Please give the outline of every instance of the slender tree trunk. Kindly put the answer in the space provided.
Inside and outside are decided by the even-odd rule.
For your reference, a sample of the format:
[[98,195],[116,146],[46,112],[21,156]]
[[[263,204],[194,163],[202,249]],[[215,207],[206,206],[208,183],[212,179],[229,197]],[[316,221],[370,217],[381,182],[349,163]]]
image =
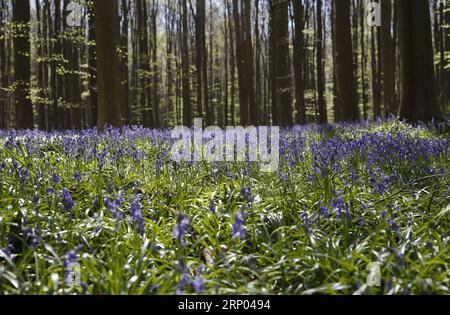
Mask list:
[[324,95],[325,85],[324,71],[323,50],[323,35],[322,6],[322,0],[317,0],[316,4],[317,8],[317,23],[316,46],[317,52],[316,56],[317,70],[317,91],[318,99],[319,121],[318,119],[319,124],[323,124],[327,123],[327,112],[326,103]]
[[117,48],[120,42],[119,20],[117,9],[117,0],[112,0],[107,3],[102,1],[95,1],[94,6],[96,37],[97,66],[98,72],[97,76],[98,84],[98,120],[97,127],[101,130],[107,124],[118,127],[122,126],[121,114],[121,93],[119,59]]
[[234,30],[235,26],[233,24],[232,17],[232,13],[231,6],[229,1],[227,1],[226,6],[227,6],[228,20],[230,26],[230,30],[229,34],[230,38],[230,65],[231,89],[230,94],[231,92],[230,108],[231,124],[234,125],[236,124],[235,117],[235,100],[236,90],[235,92],[236,84],[235,80],[236,78],[236,54],[235,52],[236,42],[234,39]]
[[292,0],[293,4],[294,14],[295,29],[293,49],[294,49],[294,63],[295,86],[296,108],[296,123],[303,125],[307,123],[306,116],[306,108],[305,99],[303,71],[304,49],[304,37],[303,33],[304,27],[304,22],[303,18],[304,14],[304,9],[302,1]]
[[188,31],[188,19],[187,0],[182,0],[182,5],[183,9],[182,16],[182,73],[183,105],[183,120],[185,126],[192,126],[191,105],[191,95],[189,63]]
[[[44,101],[45,97],[44,93],[45,87],[45,80],[44,75],[45,69],[45,65],[43,60],[36,60],[37,86],[37,100],[36,104],[37,114],[37,124],[39,129],[44,130],[46,129],[45,114],[45,103]],[[43,30],[45,26],[43,23],[43,15],[40,0],[35,0],[36,16],[36,51],[38,56],[44,56],[44,49],[45,39],[43,36]]]
[[399,24],[401,67],[402,95],[400,109],[400,118],[410,121],[421,121],[442,120],[443,118],[439,108],[434,87],[434,71],[432,37],[429,0],[417,0],[413,1],[401,0],[396,0],[399,7]]
[[[360,36],[361,58],[361,85],[362,95],[363,115],[363,119],[366,120],[368,119],[368,110],[367,105],[368,101],[367,94],[366,75],[367,65],[367,54],[365,42],[366,29],[365,28],[366,20],[365,13],[365,9],[363,0],[359,0],[360,24],[360,30],[361,28]],[[394,88],[395,90],[395,85]]]
[[[251,17],[251,1],[243,1],[243,5],[242,16],[243,17],[242,30],[244,34],[244,63],[246,75],[245,74],[246,79],[245,83],[246,85],[248,108],[248,113],[249,123],[253,125],[258,125],[258,112],[256,102],[255,89],[254,66],[254,58],[252,38]],[[286,2],[286,8],[289,1],[285,0]],[[287,19],[287,10],[286,12],[286,21]]]
[[339,90],[337,86],[337,73],[336,42],[335,19],[334,5],[331,5],[331,21],[332,19],[331,26],[332,45],[333,71],[333,103],[334,121],[338,123],[341,119],[341,110],[340,110],[342,106],[340,104]]
[[152,63],[151,67],[152,71],[152,93],[152,119],[153,123],[152,127],[157,128],[161,128],[160,119],[161,115],[159,103],[159,88],[160,74],[158,68],[159,68],[157,58],[158,57],[157,50],[158,46],[157,37],[157,25],[158,5],[159,1],[152,0],[152,6],[150,19],[151,23],[151,57]]
[[7,86],[7,78],[6,51],[4,35],[5,34],[4,30],[6,18],[6,12],[7,8],[6,7],[5,0],[0,0],[0,129],[6,128],[8,119],[7,108],[7,99],[6,94],[3,89]]
[[356,98],[356,87],[353,66],[352,43],[350,21],[350,0],[340,0],[338,1],[333,1],[335,16],[336,58],[336,63],[337,85],[339,93],[341,110],[340,118],[344,121],[353,121],[359,119],[359,111]]
[[30,54],[30,5],[29,1],[13,1],[13,22],[19,30],[19,37],[17,34],[14,38],[14,69],[15,95],[14,99],[15,111],[15,120],[17,129],[25,129],[34,128],[33,110],[30,98],[30,77],[31,73]]
[[244,55],[244,40],[242,32],[242,26],[239,9],[239,1],[232,1],[233,7],[234,25],[235,33],[236,58],[238,77],[239,105],[240,111],[240,121],[241,125],[248,125],[249,121],[249,114],[248,93],[246,83],[245,83],[248,78],[246,78],[245,64]]
[[392,11],[391,0],[381,0],[381,15],[382,19],[381,32],[381,43],[380,43],[382,51],[383,81],[385,116],[396,115],[398,111],[395,98],[395,56],[393,40],[391,32],[392,18]]
[[288,16],[288,1],[282,0],[270,0],[270,10],[271,20],[270,18],[272,37],[272,89],[273,93],[272,97],[273,101],[272,105],[275,109],[274,114],[274,124],[278,124],[284,127],[289,126],[292,122],[291,113],[292,115],[291,106],[290,82],[289,47]]
[[[88,101],[90,110],[90,126],[96,126],[98,119],[98,104],[97,81],[97,72],[96,51],[95,46],[91,45],[88,48],[88,62],[89,70],[88,68],[89,77],[88,81],[89,99]],[[88,21],[88,36],[89,42],[94,43],[96,42],[93,7],[90,4],[88,7],[88,12],[89,16]]]
[[121,59],[121,73],[122,95],[122,116],[124,119],[126,124],[130,124],[131,119],[130,114],[130,103],[129,105],[130,97],[129,70],[128,65],[129,52],[128,49],[128,44],[129,36],[128,38],[129,24],[129,11],[130,5],[127,0],[122,0],[121,4],[122,16],[121,44],[121,50],[122,54]]
[[380,55],[376,53],[378,52],[376,40],[376,34],[377,30],[374,28],[371,29],[371,44],[372,66],[372,87],[373,109],[374,119],[381,118],[382,114],[381,107],[381,94],[380,77],[381,75],[378,68],[379,61]]

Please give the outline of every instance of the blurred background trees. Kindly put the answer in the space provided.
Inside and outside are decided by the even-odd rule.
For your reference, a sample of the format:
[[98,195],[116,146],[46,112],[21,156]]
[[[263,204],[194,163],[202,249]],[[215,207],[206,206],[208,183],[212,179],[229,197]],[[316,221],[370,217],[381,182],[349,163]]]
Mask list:
[[208,125],[245,124],[274,124],[284,126],[299,124],[383,118],[393,115],[412,121],[442,119],[449,109],[449,9],[442,0],[380,0],[380,26],[369,22],[368,0],[181,0],[132,0],[98,1],[0,0],[0,128],[80,129],[93,126],[139,124],[152,128],[166,127],[180,124],[191,125],[194,117],[202,117]]

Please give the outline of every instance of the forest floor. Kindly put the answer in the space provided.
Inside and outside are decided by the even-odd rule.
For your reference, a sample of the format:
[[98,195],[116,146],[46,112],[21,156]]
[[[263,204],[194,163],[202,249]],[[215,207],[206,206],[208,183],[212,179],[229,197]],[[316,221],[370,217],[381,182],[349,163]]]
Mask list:
[[450,294],[450,216],[449,135],[422,125],[417,126],[391,121],[387,122],[298,127],[282,131],[280,145],[280,167],[277,172],[263,173],[253,162],[175,163],[169,156],[171,143],[169,131],[152,131],[136,127],[126,128],[121,132],[112,128],[99,135],[93,130],[57,133],[0,131],[0,293],[5,294],[173,294],[177,293],[236,294],[410,294],[418,293]]

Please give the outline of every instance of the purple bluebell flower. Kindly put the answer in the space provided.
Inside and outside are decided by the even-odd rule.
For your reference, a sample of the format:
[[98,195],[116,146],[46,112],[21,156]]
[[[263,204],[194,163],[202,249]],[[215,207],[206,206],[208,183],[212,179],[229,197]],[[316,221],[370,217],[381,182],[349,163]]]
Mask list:
[[191,280],[191,283],[194,289],[197,293],[200,293],[204,291],[204,282],[203,278],[199,275],[198,275],[194,278],[196,279]]
[[186,274],[183,273],[181,277],[180,283],[179,284],[176,290],[176,294],[179,295],[183,294],[184,289],[186,286],[188,282],[188,278]]
[[186,214],[182,212],[180,212],[177,222],[174,227],[172,231],[172,235],[183,245],[181,246],[186,246],[187,242],[185,236],[186,232],[187,233],[190,222],[190,219],[186,218]]
[[55,185],[58,185],[60,183],[61,179],[61,177],[59,175],[55,174],[52,176],[52,180]]
[[82,180],[82,175],[77,171],[76,171],[73,177],[73,179],[77,181],[79,184]]
[[250,200],[251,194],[251,188],[249,187],[245,187],[241,188],[241,194],[246,200]]
[[62,202],[66,211],[70,210],[74,208],[75,204],[70,193],[67,189],[63,189],[62,192]]
[[26,241],[30,247],[36,250],[38,245],[39,239],[39,237],[34,229],[31,228],[26,226],[26,227],[23,228],[23,236]]
[[235,220],[235,221],[232,226],[232,237],[235,238],[240,238],[238,239],[244,240],[246,236],[244,223],[242,218],[242,214],[238,212],[236,215]]
[[142,214],[141,209],[142,211],[142,205],[139,198],[137,196],[132,202],[130,206],[130,209],[132,217],[136,225],[136,229],[139,234],[139,235],[143,236],[143,235],[145,228],[145,223]]
[[300,217],[304,222],[304,227],[308,235],[309,234],[311,233],[310,228],[310,227],[312,223],[311,219],[309,217],[307,212],[303,212]]
[[123,213],[119,208],[121,207],[122,203],[122,194],[121,192],[115,200],[111,200],[108,198],[104,198],[104,203],[107,208],[112,215],[114,220],[115,220],[116,226],[116,230],[118,230],[122,219],[123,217]]
[[215,200],[211,199],[209,205],[209,209],[212,214],[216,214],[216,208],[214,202],[214,201]]
[[328,218],[328,207],[323,206],[319,206],[319,215],[323,218]]

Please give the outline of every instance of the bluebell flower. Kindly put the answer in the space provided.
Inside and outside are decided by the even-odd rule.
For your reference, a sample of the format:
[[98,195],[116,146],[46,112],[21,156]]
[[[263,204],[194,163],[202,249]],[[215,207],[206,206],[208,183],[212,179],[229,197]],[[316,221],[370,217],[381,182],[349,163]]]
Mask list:
[[61,179],[62,178],[58,175],[54,174],[52,177],[52,180],[55,185],[58,185],[60,183]]
[[232,226],[232,235],[233,239],[234,237],[238,238],[242,240],[245,239],[246,234],[245,233],[245,228],[241,213],[237,213],[235,219],[235,221]]
[[204,291],[204,282],[203,278],[199,275],[198,275],[194,278],[196,279],[191,280],[191,283],[194,289],[197,293],[200,293]]
[[62,192],[62,202],[66,211],[70,210],[74,208],[75,204],[70,193],[67,189],[63,189]]
[[304,222],[304,227],[307,233],[309,234],[311,233],[310,231],[310,227],[312,223],[309,217],[307,212],[303,212],[300,217],[301,217],[301,218]]
[[136,229],[139,234],[139,235],[143,236],[143,235],[145,228],[145,223],[142,214],[141,209],[142,211],[142,205],[139,198],[137,196],[132,202],[130,206],[130,208],[131,214],[133,219],[136,224]]
[[185,234],[187,233],[190,222],[190,219],[186,218],[186,214],[182,212],[180,212],[177,222],[174,227],[172,231],[172,235],[183,245],[181,246],[186,246],[187,240],[186,242]]
[[79,184],[82,180],[82,175],[77,171],[76,171],[73,177],[73,179],[77,181]]
[[188,279],[186,274],[182,274],[180,282],[176,290],[176,294],[179,295],[181,295],[183,292],[186,285],[187,285]]
[[214,201],[215,200],[211,199],[209,205],[209,209],[212,214],[216,214],[216,208],[214,202]]
[[119,208],[121,207],[122,201],[122,194],[121,192],[115,200],[111,200],[108,198],[104,198],[104,203],[107,208],[112,215],[114,220],[115,220],[116,226],[116,230],[118,230],[122,219],[123,217],[123,213]]
[[328,218],[328,207],[323,206],[319,206],[319,215],[323,218]]
[[37,249],[38,241],[39,243],[39,238],[35,230],[27,226],[23,228],[23,234],[24,240],[26,240],[29,246],[35,250]]
[[246,200],[250,200],[251,194],[251,188],[249,187],[245,187],[241,188],[241,194]]

